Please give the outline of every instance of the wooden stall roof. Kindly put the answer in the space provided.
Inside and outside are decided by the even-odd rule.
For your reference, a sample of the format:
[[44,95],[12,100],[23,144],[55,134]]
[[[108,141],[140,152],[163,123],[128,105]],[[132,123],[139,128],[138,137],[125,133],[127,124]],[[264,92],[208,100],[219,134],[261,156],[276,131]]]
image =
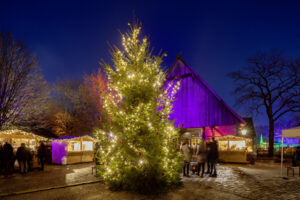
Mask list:
[[233,141],[245,141],[243,140],[251,141],[251,140],[250,138],[235,136],[227,135],[229,136],[227,136],[216,138],[216,140],[221,141],[230,141],[228,140]]
[[85,141],[89,141],[96,142],[97,140],[97,139],[92,137],[88,135],[78,135],[76,136],[66,136],[53,139],[53,141],[81,141],[81,140]]
[[0,131],[0,138],[20,138],[33,139],[46,140],[47,138],[37,135],[33,133],[17,129],[9,129],[11,130],[6,130]]
[[175,121],[175,126],[183,125],[181,128],[213,127],[216,126],[235,125],[246,122],[236,113],[213,91],[193,70],[181,57],[177,57],[177,58],[173,65],[166,76],[166,81],[165,86],[166,88],[170,81],[181,80],[180,88],[176,95],[176,101],[174,102],[173,113],[170,114],[170,119]]

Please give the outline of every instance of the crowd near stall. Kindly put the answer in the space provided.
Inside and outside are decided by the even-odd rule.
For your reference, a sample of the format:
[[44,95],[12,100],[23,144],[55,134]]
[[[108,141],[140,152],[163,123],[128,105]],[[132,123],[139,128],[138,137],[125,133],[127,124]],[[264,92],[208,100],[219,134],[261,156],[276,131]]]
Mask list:
[[[253,139],[255,135],[252,118],[242,118],[229,107],[192,69],[181,57],[178,57],[166,77],[166,86],[171,81],[180,80],[180,88],[177,93],[170,119],[174,121],[176,127],[180,127],[180,146],[187,145],[191,151],[191,155],[190,160],[192,165],[199,160],[199,149],[202,143],[206,143],[202,148],[209,148],[216,143],[218,154],[218,160],[223,162],[246,163],[250,161],[249,154],[253,152]],[[59,164],[69,164],[93,161],[95,153],[95,146],[96,140],[92,137],[87,135],[75,136],[68,136],[57,138],[50,140],[32,133],[19,130],[10,130],[0,132],[0,141],[8,143],[12,146],[14,156],[19,147],[23,146],[29,151],[32,156],[30,167],[35,167],[41,164],[38,158],[38,149],[41,141],[45,143],[51,144],[51,156],[52,163]]]
[[1,159],[0,164],[2,173],[7,174],[12,173],[14,170],[19,168],[22,173],[25,173],[31,170],[40,166],[42,170],[43,168],[45,159],[47,154],[47,150],[45,144],[49,139],[30,132],[25,131],[16,129],[12,129],[8,130],[4,130],[0,132],[0,137],[1,145],[0,143]]
[[49,156],[53,164],[69,164],[87,162],[92,162],[94,159],[95,140],[93,137],[85,135],[81,136],[67,136],[53,139],[40,136],[34,133],[16,129],[10,130],[0,131],[0,173],[6,174],[10,174],[16,170],[18,170],[22,173],[26,173],[29,171],[37,168],[43,170],[45,162],[49,161]]

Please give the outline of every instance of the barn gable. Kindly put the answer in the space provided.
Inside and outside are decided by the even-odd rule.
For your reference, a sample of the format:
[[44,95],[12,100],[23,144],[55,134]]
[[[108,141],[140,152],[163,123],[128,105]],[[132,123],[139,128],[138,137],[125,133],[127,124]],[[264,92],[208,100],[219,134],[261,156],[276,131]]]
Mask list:
[[231,109],[209,86],[202,80],[182,58],[178,57],[169,71],[166,78],[166,84],[173,80],[181,79],[180,89],[178,91],[176,95],[176,100],[174,103],[173,112],[170,116],[170,120],[175,120],[175,125],[176,127],[182,124],[182,128],[191,128],[208,127],[225,126],[236,125],[244,122],[244,120]]

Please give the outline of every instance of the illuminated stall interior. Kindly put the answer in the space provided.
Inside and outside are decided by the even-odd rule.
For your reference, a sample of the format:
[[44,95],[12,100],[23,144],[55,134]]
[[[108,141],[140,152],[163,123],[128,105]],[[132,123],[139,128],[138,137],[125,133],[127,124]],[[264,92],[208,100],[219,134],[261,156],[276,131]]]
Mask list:
[[246,163],[248,162],[247,158],[247,154],[252,153],[253,151],[253,139],[243,137],[233,136],[224,136],[226,137],[221,137],[217,138],[218,143],[219,147],[219,160],[222,162],[231,162]]
[[6,141],[11,144],[15,152],[17,149],[17,148],[21,146],[21,143],[25,143],[26,147],[30,148],[32,151],[36,151],[38,147],[39,143],[39,141],[46,141],[47,139],[47,138],[39,136],[35,134],[21,130],[15,129],[13,130],[5,130],[0,132],[0,141],[2,141],[2,142]]
[[76,163],[89,162],[93,161],[94,155],[94,148],[96,140],[94,138],[84,135],[86,136],[68,136],[54,139],[52,142],[52,162],[58,164],[71,164]]
[[219,146],[219,150],[222,151],[242,151],[253,152],[252,143],[253,143],[251,139],[234,136],[225,136],[227,137],[223,137],[217,138]]
[[48,140],[47,138],[28,132],[21,130],[15,129],[11,129],[13,130],[5,130],[0,132],[0,141],[3,142],[7,142],[11,144],[15,154],[17,150],[21,145],[23,143],[25,144],[27,148],[29,148],[31,152],[33,157],[32,164],[33,166],[31,167],[37,167],[38,165],[37,150],[39,145],[39,141],[43,141],[44,142]]
[[199,144],[202,138],[202,129],[200,128],[195,128],[197,129],[190,128],[192,129],[181,129],[180,134],[180,142],[178,143],[182,144],[184,140],[186,140],[187,139],[192,150],[193,150],[192,155],[192,160],[194,163],[197,159],[196,150],[197,152],[197,144]]

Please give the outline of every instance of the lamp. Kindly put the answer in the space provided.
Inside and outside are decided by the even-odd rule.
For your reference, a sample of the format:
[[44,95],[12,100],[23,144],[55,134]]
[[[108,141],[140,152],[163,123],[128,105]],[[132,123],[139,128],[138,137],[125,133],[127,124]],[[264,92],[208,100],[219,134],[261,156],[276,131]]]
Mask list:
[[247,130],[246,129],[242,129],[241,131],[242,135],[246,135],[247,134]]

